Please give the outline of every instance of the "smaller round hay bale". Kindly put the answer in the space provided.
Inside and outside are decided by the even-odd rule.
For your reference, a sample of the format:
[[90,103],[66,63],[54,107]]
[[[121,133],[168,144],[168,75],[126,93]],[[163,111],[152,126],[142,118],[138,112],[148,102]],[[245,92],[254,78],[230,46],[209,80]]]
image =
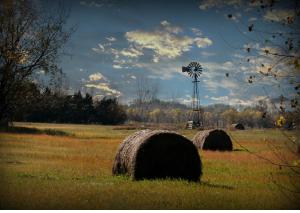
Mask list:
[[245,130],[245,129],[244,125],[240,123],[235,123],[237,124],[232,124],[231,127],[232,129],[241,130]]
[[211,129],[213,130],[208,130],[200,131],[195,135],[193,139],[193,143],[199,148],[205,150],[210,150],[217,151],[215,150],[222,151],[232,151],[233,147],[232,142],[228,134],[224,131],[220,129]]
[[200,158],[197,149],[191,141],[183,136],[171,131],[161,130],[143,130],[134,133],[126,138],[121,144],[117,153],[115,159],[112,171],[113,175],[126,174],[130,176],[135,180],[163,178],[179,178],[191,181],[198,181],[202,173],[202,167]]

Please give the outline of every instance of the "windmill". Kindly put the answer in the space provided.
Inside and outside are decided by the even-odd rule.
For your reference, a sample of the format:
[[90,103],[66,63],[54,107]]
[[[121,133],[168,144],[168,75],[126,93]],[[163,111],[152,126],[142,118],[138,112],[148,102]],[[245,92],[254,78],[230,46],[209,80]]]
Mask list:
[[191,128],[195,128],[195,127],[199,128],[203,128],[203,113],[201,108],[200,107],[200,102],[198,85],[200,76],[202,73],[202,66],[197,62],[192,62],[186,67],[182,67],[182,72],[186,72],[192,79],[193,87],[192,106],[192,120],[190,121],[188,121],[188,127]]

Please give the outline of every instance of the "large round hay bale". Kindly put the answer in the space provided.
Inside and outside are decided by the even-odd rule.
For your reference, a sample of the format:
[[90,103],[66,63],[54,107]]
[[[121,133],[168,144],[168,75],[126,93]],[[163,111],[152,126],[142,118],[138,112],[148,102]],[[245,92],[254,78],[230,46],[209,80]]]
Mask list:
[[213,130],[208,130],[200,131],[195,135],[193,139],[193,143],[199,148],[205,150],[211,150],[228,151],[232,151],[233,147],[232,142],[228,134],[224,131],[220,129],[211,129]]
[[164,178],[179,178],[191,181],[198,181],[202,173],[202,167],[200,158],[197,149],[190,140],[174,132],[163,130],[144,130],[133,133],[122,142],[116,155],[112,171],[114,175],[125,174],[130,175],[134,180]]

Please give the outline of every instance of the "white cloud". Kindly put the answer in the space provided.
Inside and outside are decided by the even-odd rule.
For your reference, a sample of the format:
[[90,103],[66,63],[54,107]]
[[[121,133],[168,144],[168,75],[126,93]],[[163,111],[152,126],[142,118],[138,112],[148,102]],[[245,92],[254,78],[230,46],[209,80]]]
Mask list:
[[[203,68],[203,73],[200,79],[204,86],[209,85],[211,89],[222,88],[226,88],[226,86],[232,88],[236,88],[238,84],[232,78],[226,80],[225,73],[234,71],[236,68],[234,64],[230,60],[223,63],[211,62],[203,62],[199,61]],[[180,61],[172,62],[171,63],[165,60],[160,63],[141,63],[140,66],[145,70],[149,71],[154,74],[155,74],[156,78],[164,79],[164,80],[172,78],[176,74],[187,76],[186,74],[181,72],[182,66],[186,63]]]
[[93,48],[95,47],[91,48],[94,52],[103,52],[98,48]]
[[245,58],[245,55],[239,54],[237,53],[235,53],[231,56],[239,59],[241,59]]
[[94,1],[89,2],[85,1],[80,1],[80,5],[90,7],[98,7],[99,8],[103,6],[103,4],[100,4]]
[[[208,38],[203,38],[199,37],[195,38],[178,34],[183,30],[179,27],[171,25],[168,21],[162,21],[159,27],[153,31],[146,31],[138,30],[126,32],[125,36],[128,41],[136,46],[141,50],[145,49],[149,49],[154,51],[153,62],[157,63],[161,57],[171,58],[170,59],[180,56],[185,52],[190,51],[193,44],[196,44],[199,48],[203,48],[208,46],[212,44],[212,41]],[[200,31],[195,30],[199,33]]]
[[221,96],[217,97],[210,97],[210,99],[217,102],[222,102],[220,103],[224,102],[228,102],[229,98],[228,96]]
[[222,85],[221,87],[228,89],[238,89],[241,85],[241,84],[231,79],[224,79],[220,81],[221,86]]
[[105,49],[104,45],[103,45],[99,43],[98,46],[99,47],[93,48],[91,49],[94,51],[100,53],[105,51]]
[[105,49],[103,45],[99,44],[98,45],[99,49],[102,51],[106,50]]
[[40,70],[36,73],[43,75],[45,74],[45,70]]
[[119,65],[115,64],[113,66],[114,69],[122,69],[123,67]]
[[190,96],[186,98],[176,98],[176,102],[177,101],[182,104],[187,105],[191,105],[192,103],[192,99]]
[[99,73],[96,73],[89,75],[89,80],[92,81],[106,80],[106,79],[102,74],[98,72]]
[[[246,58],[250,59],[249,63],[241,65],[240,69],[249,73],[250,73],[251,70],[253,75],[258,73],[260,74],[259,76],[265,75],[265,77],[270,76],[283,77],[288,75],[288,73],[292,73],[294,71],[292,67],[291,67],[283,60],[278,63],[278,57],[272,54],[284,54],[280,48],[267,46],[258,46],[254,48],[256,50],[255,55]],[[273,82],[271,78],[268,78],[269,82]],[[281,79],[277,79],[278,82]],[[291,55],[295,53],[290,53]],[[266,82],[263,83],[267,83],[267,80]]]
[[187,36],[177,36],[167,31],[160,31],[148,32],[142,31],[137,30],[137,31],[126,32],[126,37],[128,41],[134,43],[139,46],[143,49],[144,48],[153,50],[157,56],[164,56],[168,58],[174,58],[179,56],[184,52],[186,52],[190,50],[191,46],[193,43],[193,39]]
[[97,94],[95,95],[94,95],[93,99],[98,100],[100,100],[104,98],[106,96],[101,94]]
[[227,96],[219,96],[217,97],[210,97],[210,99],[214,101],[216,103],[229,104],[227,105],[236,106],[240,105],[243,106],[252,106],[256,104],[257,104],[258,101],[267,98],[263,96],[259,96],[253,97],[250,99],[246,99],[234,98]]
[[[230,61],[227,61],[222,63],[212,62],[201,62],[202,67],[204,68],[203,73],[200,79],[201,83],[200,84],[207,90],[213,93],[217,93],[220,91],[230,91],[228,92],[235,90],[239,91],[239,87],[246,81],[240,79],[241,74],[237,67],[234,63]],[[226,77],[226,73],[229,73],[229,77]]]
[[287,21],[287,17],[292,17],[294,16],[294,12],[293,10],[289,10],[279,9],[277,10],[275,9],[271,11],[269,9],[264,16],[264,19],[272,21],[280,22],[283,21]]
[[[241,82],[237,82],[236,79],[222,79],[223,78],[225,77],[221,76],[223,77],[218,76],[220,77],[216,77],[216,79],[210,78],[203,78],[203,85],[208,91],[216,93],[219,90],[217,89],[225,90],[229,90],[229,91],[238,89],[241,85]],[[221,78],[221,81],[220,79]],[[219,80],[216,80],[217,79]]]
[[165,20],[161,22],[162,29],[168,32],[172,33],[177,34],[183,31],[182,30],[180,27],[171,25],[168,21]]
[[248,67],[242,66],[240,66],[240,69],[243,71],[247,71],[248,69]]
[[[207,74],[220,73],[219,71],[221,70],[226,71],[232,70],[234,69],[234,65],[231,61],[227,61],[223,63],[211,62],[201,62],[202,66],[206,69],[203,71]],[[207,70],[206,72],[204,71]],[[224,74],[223,72],[222,75]]]
[[118,59],[120,56],[120,51],[116,49],[112,48],[111,47],[109,51],[107,51],[107,53],[111,53],[114,57],[116,59]]
[[202,33],[200,29],[196,28],[191,28],[191,31],[197,36],[202,36]]
[[[173,25],[164,19],[153,31],[147,31],[137,30],[126,32],[125,37],[130,45],[126,48],[120,49],[115,48],[112,43],[97,44],[99,45],[91,50],[101,54],[108,54],[112,56],[113,68],[117,69],[142,68],[150,67],[150,70],[160,70],[160,67],[156,68],[155,64],[159,64],[163,61],[168,63],[169,59],[173,59],[180,56],[185,52],[189,52],[193,45],[199,48],[204,48],[213,44],[212,40],[206,37],[200,37],[201,31],[196,28],[190,28],[197,36],[194,38],[190,36],[182,35],[184,31],[179,27]],[[149,53],[152,58],[149,62]],[[115,39],[108,39],[109,41],[113,41]],[[163,78],[165,78],[166,74],[163,74]],[[170,73],[168,70],[166,73]]]
[[255,17],[251,17],[247,20],[250,22],[256,21],[258,19]]
[[232,16],[230,17],[227,16],[230,14],[226,13],[224,15],[225,18],[233,21],[237,23],[241,20],[242,16],[242,14],[238,12],[230,15]]
[[143,52],[133,47],[129,47],[131,48],[124,49],[119,52],[120,54],[127,57],[131,57],[136,58],[144,54],[143,53]]
[[166,60],[164,60],[160,63],[151,63],[153,62],[147,63],[140,63],[136,65],[135,66],[147,71],[154,75],[150,76],[153,78],[157,78],[165,80],[170,79],[175,75],[173,74],[182,74],[181,70],[182,68],[182,62],[170,62]]
[[95,88],[105,93],[105,95],[112,95],[118,97],[122,95],[123,94],[119,91],[110,87],[109,83],[102,83],[94,84],[88,83],[90,84],[86,84],[85,87],[90,88]]
[[216,54],[217,53],[205,52],[207,51],[202,51],[200,54],[205,57],[215,56]]
[[113,60],[113,68],[118,69],[127,69],[133,66],[135,66],[135,62],[133,60],[129,59],[123,59],[120,57],[121,58],[117,58]]
[[239,5],[241,4],[241,0],[225,0],[227,1],[221,0],[203,0],[200,5],[199,7],[202,11],[203,10],[209,9],[215,7],[219,8],[224,6],[226,5],[230,6]]
[[111,42],[117,41],[116,40],[116,38],[114,37],[107,37],[106,39]]
[[96,93],[95,96],[101,97],[110,95],[118,97],[122,95],[122,93],[116,89],[111,87],[109,80],[99,72],[98,72],[90,75],[89,76],[89,80],[87,81],[84,79],[82,79],[83,84],[84,82],[84,87],[89,88],[95,89],[97,90],[92,92]]
[[237,15],[235,16],[241,18],[242,16],[243,15],[239,12],[238,12],[234,15]]
[[154,63],[158,63],[159,61],[159,57],[156,55],[153,56],[153,61]]
[[97,47],[91,49],[94,51],[99,53],[103,53],[107,51],[110,52],[112,48],[108,48],[113,44],[111,42],[107,42],[102,44],[100,42],[97,46]]
[[143,55],[143,52],[139,49],[131,45],[127,48],[124,48],[120,50],[111,47],[112,44],[110,43],[106,43],[104,44],[98,44],[98,47],[96,48],[92,48],[92,50],[98,53],[110,54],[112,56],[113,62],[113,68],[117,69],[128,68],[129,68],[128,65],[133,63],[134,62],[130,59],[133,58],[138,58],[138,57]]
[[253,42],[243,45],[244,50],[245,49],[250,48],[250,52],[252,52],[254,50],[260,50],[260,44],[258,43],[251,43]]
[[195,42],[198,48],[203,48],[209,46],[213,44],[212,40],[208,39],[210,38],[204,37],[206,38],[200,38],[198,37],[194,39]]

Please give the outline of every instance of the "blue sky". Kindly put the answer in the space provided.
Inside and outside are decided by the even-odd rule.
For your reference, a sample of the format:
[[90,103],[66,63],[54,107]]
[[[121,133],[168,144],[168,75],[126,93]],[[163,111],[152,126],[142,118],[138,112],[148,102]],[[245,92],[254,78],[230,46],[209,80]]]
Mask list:
[[[148,84],[158,85],[159,89],[158,97],[163,100],[175,99],[180,102],[187,104],[191,102],[192,86],[191,79],[185,74],[181,72],[181,67],[186,66],[192,61],[198,61],[203,66],[203,74],[200,79],[200,94],[201,104],[207,105],[217,103],[236,105],[248,105],[255,104],[258,100],[281,95],[289,96],[291,94],[288,86],[278,87],[278,85],[287,85],[284,79],[278,80],[258,74],[261,70],[260,63],[271,64],[272,60],[262,57],[256,57],[269,45],[259,41],[264,41],[267,35],[248,32],[248,26],[253,23],[256,28],[273,31],[283,30],[277,22],[289,12],[289,5],[277,5],[276,16],[268,11],[257,10],[256,2],[250,5],[249,1],[233,0],[224,1],[218,0],[192,1],[98,1],[83,0],[79,1],[63,1],[64,5],[70,9],[70,16],[68,20],[68,26],[77,26],[77,30],[72,36],[65,49],[73,56],[61,56],[60,64],[68,79],[69,84],[72,91],[80,89],[101,97],[108,95],[117,96],[122,102],[127,103],[136,98],[137,81],[142,78],[148,79]],[[249,75],[255,75],[254,83],[248,84]],[[58,1],[46,2],[54,9]],[[251,53],[245,51],[247,47],[251,47]],[[233,14],[232,19],[228,18],[227,14]],[[229,72],[229,77],[224,76]],[[247,59],[251,59],[248,63]]]

